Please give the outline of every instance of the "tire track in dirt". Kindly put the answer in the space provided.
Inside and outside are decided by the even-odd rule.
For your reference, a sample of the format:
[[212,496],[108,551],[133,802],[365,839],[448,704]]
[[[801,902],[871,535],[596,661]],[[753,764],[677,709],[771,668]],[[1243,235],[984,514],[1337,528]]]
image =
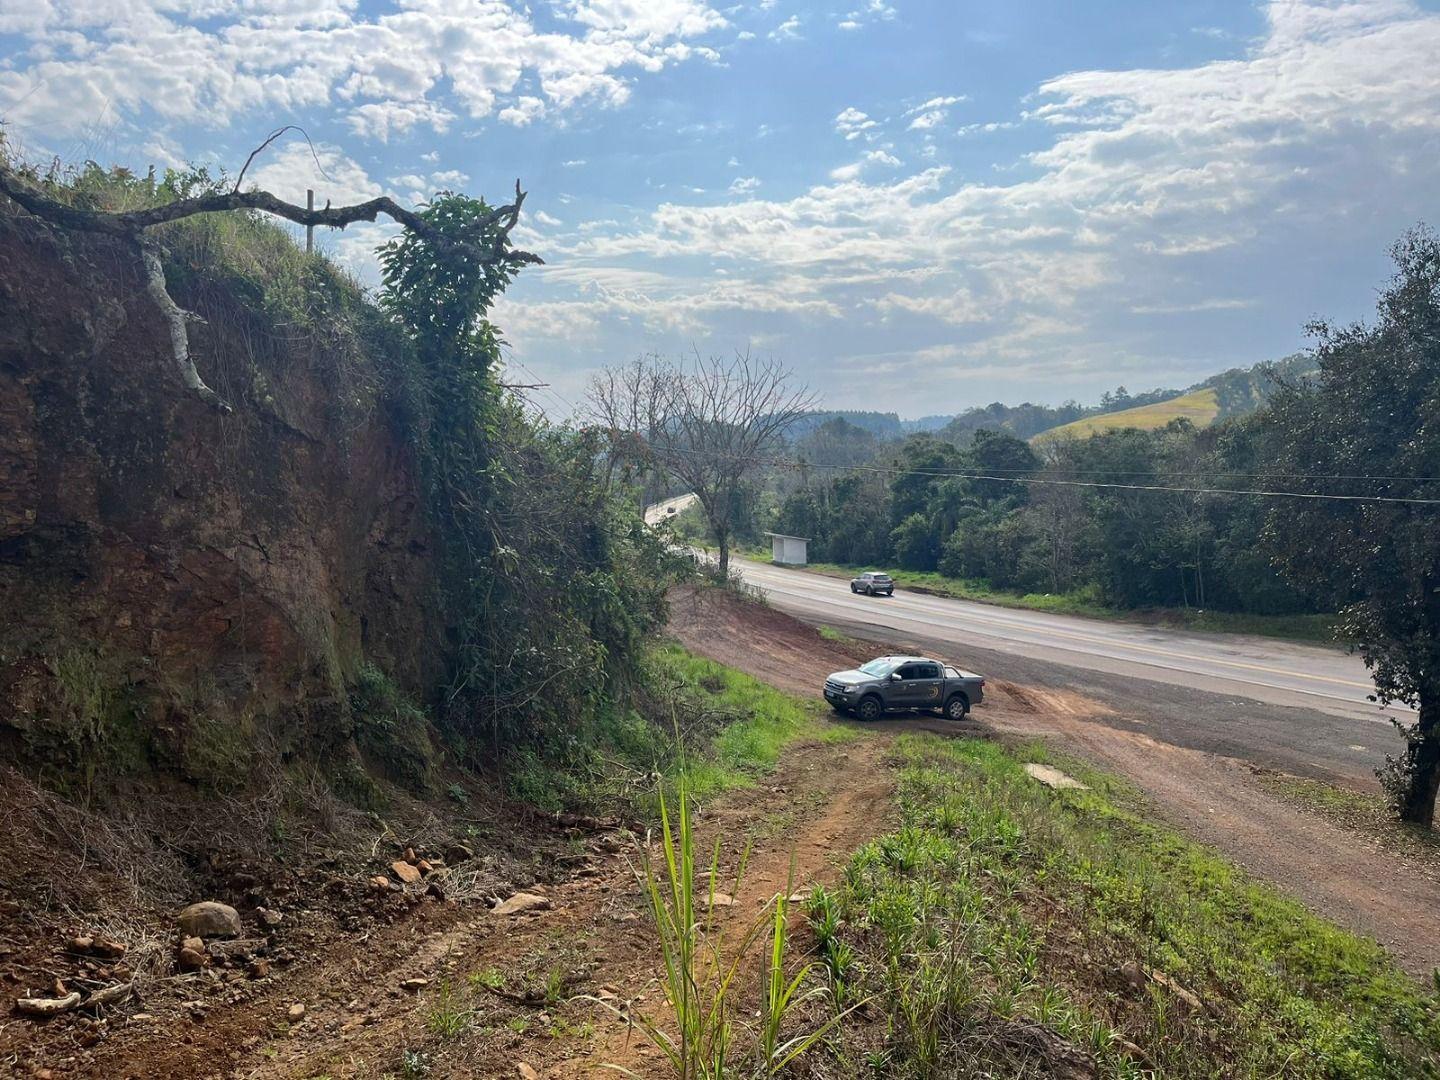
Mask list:
[[[1435,868],[1398,857],[1359,833],[1336,826],[1273,795],[1236,759],[1170,744],[1114,724],[1117,718],[1144,727],[1144,715],[1128,716],[1075,692],[1019,685],[994,678],[987,680],[987,697],[971,723],[959,726],[938,719],[898,717],[878,725],[885,731],[925,730],[943,734],[988,734],[1009,741],[1039,739],[1130,780],[1146,795],[1160,816],[1195,838],[1216,847],[1259,878],[1271,881],[1341,926],[1376,938],[1409,972],[1425,980],[1440,962],[1440,891]],[[896,646],[855,640],[837,642],[822,638],[812,626],[779,612],[709,589],[698,596],[685,596],[672,607],[671,632],[692,651],[748,672],[783,689],[814,695],[826,675],[840,667],[896,650]]]
[[[400,1049],[420,1043],[444,981],[467,997],[470,975],[494,972],[543,978],[548,963],[572,977],[563,997],[595,996],[604,988],[615,1000],[651,1015],[660,1005],[659,956],[649,924],[648,903],[634,873],[634,849],[621,844],[591,872],[545,890],[553,906],[537,913],[506,918],[484,911],[415,941],[411,949],[369,964],[356,960],[354,971],[330,971],[325,999],[290,1036],[252,1045],[241,1062],[212,1072],[192,1071],[185,1075],[225,1075],[237,1080],[268,1080],[325,1075],[338,1080],[396,1072]],[[795,887],[834,882],[848,854],[888,826],[893,781],[883,762],[885,739],[861,732],[853,741],[793,746],[773,775],[701,809],[696,832],[706,866],[716,837],[722,838],[720,890],[731,893],[736,865],[748,837],[753,844],[745,874],[717,921],[727,937],[735,937],[789,881],[793,857]],[[642,1076],[658,1075],[659,1056],[638,1032],[598,1004],[579,1000],[518,1007],[479,988],[475,1023],[464,1035],[442,1045],[428,1067],[430,1077],[515,1076],[522,1061],[547,1079],[593,1077],[604,1064],[619,1064]],[[747,995],[757,986],[761,949],[753,946],[738,982]],[[431,980],[416,996],[398,989],[408,977]]]

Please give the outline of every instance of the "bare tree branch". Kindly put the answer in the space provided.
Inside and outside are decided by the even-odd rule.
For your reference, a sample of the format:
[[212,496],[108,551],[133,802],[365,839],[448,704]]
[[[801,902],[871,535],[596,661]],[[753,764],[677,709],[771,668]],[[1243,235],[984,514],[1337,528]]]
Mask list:
[[249,155],[232,191],[216,191],[134,211],[112,212],[78,208],[53,199],[0,160],[0,192],[37,218],[66,229],[98,233],[130,241],[136,248],[145,271],[147,289],[169,327],[174,358],[185,386],[203,401],[227,413],[231,408],[203,382],[189,351],[187,321],[194,317],[179,307],[168,293],[158,250],[144,234],[145,229],[199,214],[249,210],[261,211],[301,225],[340,228],[361,221],[374,222],[382,213],[434,244],[441,251],[485,265],[503,264],[516,267],[544,262],[539,256],[509,246],[509,234],[518,221],[525,196],[517,178],[514,203],[494,209],[475,224],[477,237],[495,229],[486,244],[454,239],[433,228],[424,218],[384,196],[351,206],[311,209],[288,203],[263,190],[239,191],[239,186],[252,160],[290,127],[277,129]]

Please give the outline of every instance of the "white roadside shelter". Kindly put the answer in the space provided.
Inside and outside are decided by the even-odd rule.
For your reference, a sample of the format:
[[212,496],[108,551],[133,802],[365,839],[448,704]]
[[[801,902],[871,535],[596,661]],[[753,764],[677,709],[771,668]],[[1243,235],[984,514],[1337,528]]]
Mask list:
[[802,566],[807,564],[807,547],[809,539],[768,532],[763,534],[770,537],[772,541],[772,562],[777,564]]

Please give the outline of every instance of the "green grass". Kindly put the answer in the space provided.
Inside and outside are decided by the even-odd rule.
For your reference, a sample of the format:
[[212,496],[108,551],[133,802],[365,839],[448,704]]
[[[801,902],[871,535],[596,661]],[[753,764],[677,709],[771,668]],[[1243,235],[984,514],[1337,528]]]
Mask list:
[[1053,1063],[1060,1047],[1092,1057],[1104,1077],[1409,1077],[1435,1075],[1440,1067],[1440,1002],[1400,971],[1378,945],[1332,926],[1274,889],[1254,881],[1210,850],[1148,820],[1137,797],[1119,782],[1067,761],[1056,762],[1091,786],[1090,791],[1052,791],[1023,774],[1022,762],[1050,757],[1040,747],[1011,752],[990,741],[904,736],[894,749],[902,827],[854,854],[837,894],[812,901],[812,920],[828,966],[837,952],[846,994],[875,993],[886,1014],[887,1032],[847,1029],[836,1052],[883,1062],[882,1076],[1042,1075],[1035,1056]]
[[688,750],[688,788],[694,797],[704,799],[723,791],[753,785],[757,778],[773,770],[784,748],[802,740],[841,741],[854,737],[853,731],[827,723],[828,711],[821,702],[801,699],[770,687],[751,676],[689,653],[677,644],[659,646],[654,654],[655,676],[676,691],[678,709],[716,718],[713,736]]
[[1215,421],[1221,410],[1215,388],[1205,388],[1156,403],[1088,417],[1045,431],[1035,437],[1036,442],[1067,437],[1085,438],[1095,434],[1131,428],[1145,430],[1159,429],[1176,419],[1187,419],[1198,428],[1206,427]]
[[592,723],[576,729],[567,754],[556,758],[526,748],[509,754],[504,765],[504,785],[511,798],[550,811],[580,809],[600,813],[635,813],[652,819],[658,810],[655,777],[670,785],[683,762],[688,764],[691,793],[707,799],[727,790],[749,786],[773,769],[785,747],[802,740],[836,741],[854,737],[853,731],[827,723],[829,712],[820,701],[803,701],[775,690],[749,676],[694,655],[675,643],[659,643],[648,649],[643,676],[645,690],[633,705],[606,710]]
[[[931,571],[889,570],[898,587],[919,592],[1013,608],[1074,615],[1105,620],[1140,621],[1205,632],[1240,633],[1291,640],[1323,643],[1333,641],[1333,615],[1254,615],[1240,613],[1167,608],[1125,612],[1104,605],[1092,593],[1082,592],[1055,594],[1025,593],[995,589],[981,581],[953,578]],[[869,567],[813,562],[802,568],[806,571],[847,580]],[[768,556],[758,561],[770,562]]]

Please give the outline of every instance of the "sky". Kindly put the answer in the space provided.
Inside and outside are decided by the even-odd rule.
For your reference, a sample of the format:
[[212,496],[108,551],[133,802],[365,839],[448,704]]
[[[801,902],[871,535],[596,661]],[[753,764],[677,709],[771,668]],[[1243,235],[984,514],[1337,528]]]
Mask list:
[[[915,418],[997,401],[1095,401],[1106,388],[1185,387],[1221,369],[1281,357],[1305,345],[1307,322],[1365,318],[1389,272],[1388,248],[1405,229],[1440,216],[1440,0],[1092,1],[762,0],[731,6],[689,0],[0,0],[0,120],[10,144],[30,159],[236,169],[273,128],[296,123],[309,135],[278,140],[247,177],[298,202],[308,187],[337,204],[385,192],[410,205],[449,189],[507,201],[517,176],[529,194],[515,240],[547,261],[524,272],[494,309],[511,372],[549,384],[535,400],[559,415],[579,404],[594,370],[642,355],[751,351],[783,361],[831,407],[877,409]],[[323,247],[367,283],[375,280],[374,248],[394,227],[376,223],[322,236]]]

